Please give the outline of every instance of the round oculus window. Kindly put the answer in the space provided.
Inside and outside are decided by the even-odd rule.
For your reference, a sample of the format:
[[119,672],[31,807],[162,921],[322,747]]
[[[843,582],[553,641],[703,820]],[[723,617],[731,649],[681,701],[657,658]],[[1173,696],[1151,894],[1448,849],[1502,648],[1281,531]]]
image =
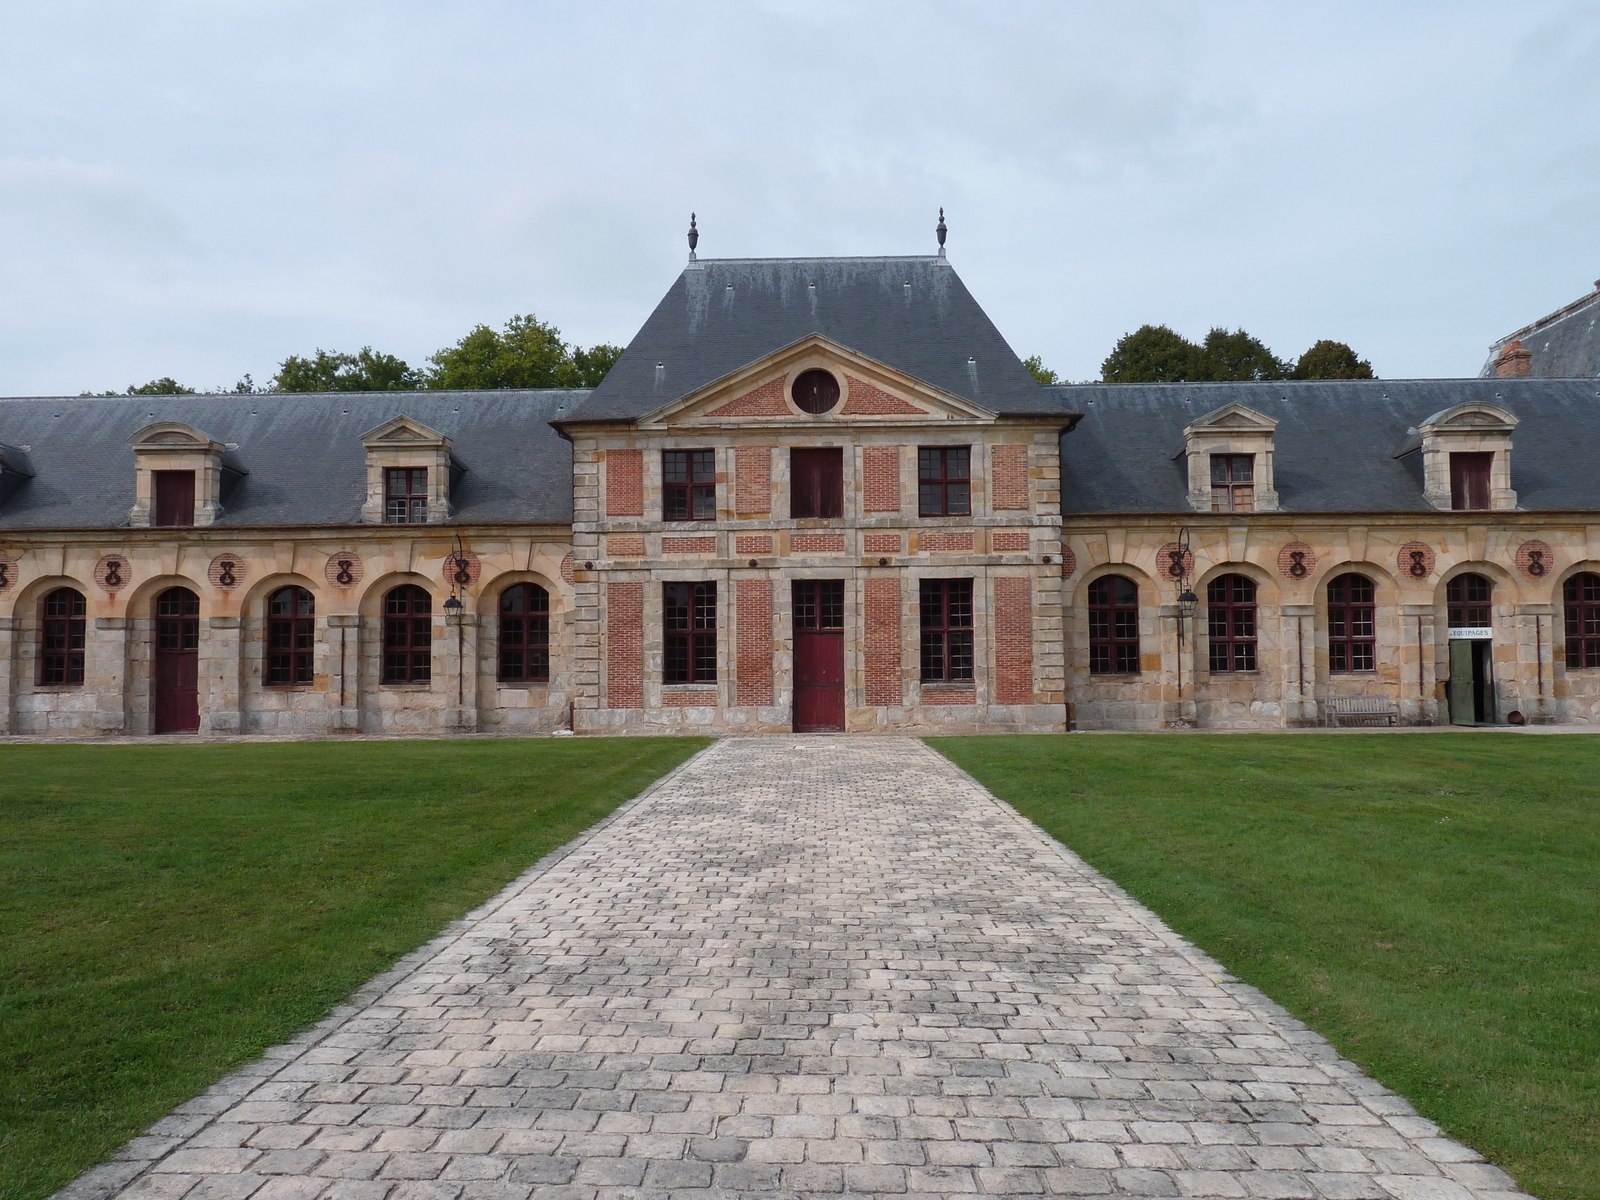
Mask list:
[[803,411],[814,414],[821,414],[829,411],[838,403],[840,392],[839,383],[833,374],[826,370],[813,368],[802,372],[795,380],[792,387],[792,395],[795,402]]

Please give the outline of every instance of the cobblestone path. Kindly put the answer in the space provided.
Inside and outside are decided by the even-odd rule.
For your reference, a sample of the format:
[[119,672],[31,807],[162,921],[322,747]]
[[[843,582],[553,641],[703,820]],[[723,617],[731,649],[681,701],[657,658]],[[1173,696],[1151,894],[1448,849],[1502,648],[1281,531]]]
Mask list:
[[315,1030],[213,1088],[58,1195],[158,1200],[599,1200],[672,1196],[1101,1195],[1507,1200],[1513,1183],[1336,1056],[1321,1039],[1207,960],[1150,914],[918,741],[897,738],[775,737],[723,740],[375,983]]

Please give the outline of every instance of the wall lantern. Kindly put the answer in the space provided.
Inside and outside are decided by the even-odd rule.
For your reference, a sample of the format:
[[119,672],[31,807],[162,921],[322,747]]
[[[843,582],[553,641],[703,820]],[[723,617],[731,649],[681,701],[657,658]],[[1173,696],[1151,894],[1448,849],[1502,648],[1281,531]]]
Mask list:
[[1193,618],[1197,614],[1199,603],[1199,598],[1191,589],[1186,588],[1179,595],[1177,599],[1181,618],[1186,621]]

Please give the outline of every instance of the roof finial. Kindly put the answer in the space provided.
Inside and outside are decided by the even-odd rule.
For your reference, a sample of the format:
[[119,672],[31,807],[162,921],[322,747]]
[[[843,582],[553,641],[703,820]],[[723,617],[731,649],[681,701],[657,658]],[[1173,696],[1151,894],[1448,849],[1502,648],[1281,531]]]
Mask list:
[[947,227],[945,222],[944,211],[941,205],[939,212],[939,222],[936,228],[936,234],[939,248],[938,257],[946,257],[945,245],[947,234]]
[[687,234],[690,251],[689,256],[689,261],[695,261],[697,257],[696,252],[699,236],[696,224],[696,216],[692,211],[691,216],[691,223]]

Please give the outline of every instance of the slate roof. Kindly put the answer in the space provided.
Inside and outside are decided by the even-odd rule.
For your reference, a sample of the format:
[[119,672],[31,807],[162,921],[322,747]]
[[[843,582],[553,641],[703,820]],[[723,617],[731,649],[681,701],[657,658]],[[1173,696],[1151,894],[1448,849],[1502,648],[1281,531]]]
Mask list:
[[1530,375],[1536,378],[1600,378],[1600,280],[1595,291],[1523,328],[1498,340],[1491,348],[1489,357],[1479,375],[1489,379],[1495,376],[1494,361],[1513,340],[1521,340],[1524,348],[1531,352]]
[[[124,527],[134,499],[134,457],[127,438],[153,421],[181,421],[230,446],[229,460],[248,471],[224,492],[222,527],[339,525],[359,523],[366,487],[365,452],[359,436],[395,416],[406,415],[452,438],[453,457],[464,469],[452,487],[453,523],[569,523],[572,517],[571,447],[548,423],[576,407],[588,394],[587,390],[446,391],[92,398],[0,398],[0,531]],[[13,463],[33,473],[13,481]]]
[[1434,413],[1473,399],[1498,403],[1521,418],[1513,436],[1512,481],[1521,508],[1533,510],[1600,510],[1600,383],[1586,380],[1471,379],[1076,385],[1048,388],[1062,406],[1085,414],[1074,430],[1061,438],[1063,513],[1187,513],[1185,464],[1180,456],[1185,425],[1235,400],[1278,422],[1274,443],[1274,477],[1283,511],[1430,512],[1424,497],[1420,453],[1396,457],[1411,439],[1410,431]]
[[931,256],[863,258],[705,259],[689,263],[578,415],[579,419],[626,420],[649,413],[815,333],[937,388],[1002,414],[1053,413],[1059,405],[1036,383],[945,258]]

